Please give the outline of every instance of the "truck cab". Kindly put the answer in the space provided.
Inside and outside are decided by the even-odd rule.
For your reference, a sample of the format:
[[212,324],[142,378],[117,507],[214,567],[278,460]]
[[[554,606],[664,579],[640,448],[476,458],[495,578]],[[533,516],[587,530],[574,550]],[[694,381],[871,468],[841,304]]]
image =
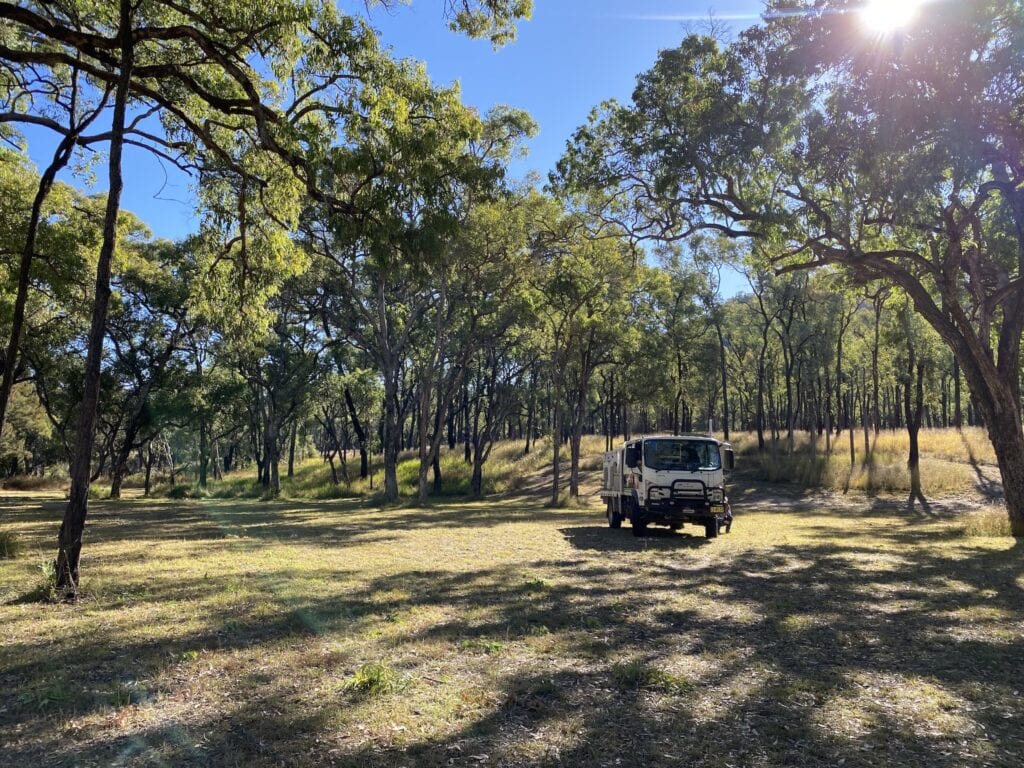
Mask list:
[[606,453],[604,459],[604,479],[601,497],[606,503],[608,523],[611,528],[620,528],[623,521],[630,520],[635,536],[643,535],[648,525],[666,525],[676,531],[688,523],[704,526],[706,537],[715,539],[722,530],[729,533],[732,523],[732,512],[726,493],[726,473],[735,466],[732,446],[707,435],[645,437],[629,441],[617,450]]

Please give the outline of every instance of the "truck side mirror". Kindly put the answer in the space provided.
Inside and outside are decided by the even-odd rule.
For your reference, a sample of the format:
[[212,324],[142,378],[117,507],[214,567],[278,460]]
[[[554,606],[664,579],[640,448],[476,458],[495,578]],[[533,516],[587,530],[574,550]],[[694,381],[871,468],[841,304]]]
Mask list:
[[631,468],[636,468],[639,464],[640,451],[638,445],[628,445],[625,449],[625,455],[624,459],[626,467]]
[[735,460],[733,448],[725,448],[723,451],[723,466],[726,471],[730,471],[734,469]]

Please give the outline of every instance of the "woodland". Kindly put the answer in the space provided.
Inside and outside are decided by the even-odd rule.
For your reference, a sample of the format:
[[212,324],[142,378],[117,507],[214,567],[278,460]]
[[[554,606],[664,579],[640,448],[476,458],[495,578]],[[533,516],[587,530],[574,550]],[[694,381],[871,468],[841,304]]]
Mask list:
[[[1024,445],[1020,387],[1024,296],[1024,8],[1015,0],[946,4],[903,34],[867,37],[847,0],[771,0],[762,22],[733,37],[693,32],[638,76],[631,101],[598,104],[547,179],[514,179],[507,170],[537,128],[530,115],[509,105],[483,114],[462,102],[458,88],[436,86],[417,62],[393,59],[362,15],[321,2],[61,1],[0,3],[0,325],[4,346],[0,406],[0,469],[5,477],[58,477],[69,486],[56,555],[57,586],[75,594],[90,496],[119,497],[128,482],[144,492],[200,496],[226,473],[246,470],[272,499],[299,459],[320,457],[340,490],[380,468],[375,488],[384,504],[399,501],[398,460],[410,451],[417,461],[416,498],[422,504],[443,489],[442,456],[457,452],[471,468],[471,493],[482,495],[494,446],[513,440],[528,454],[540,438],[551,438],[550,501],[580,496],[581,443],[586,435],[603,435],[607,446],[640,433],[750,432],[760,454],[792,454],[798,436],[823,456],[848,439],[851,462],[866,460],[872,433],[907,431],[913,496],[925,500],[918,469],[921,430],[980,426],[992,441],[1013,532],[1024,535]],[[150,153],[192,177],[201,226],[178,243],[154,238],[121,195],[125,147]],[[445,0],[451,30],[505,45],[530,11],[530,0]],[[26,155],[26,130],[50,132],[57,142],[50,162],[37,166]],[[742,292],[723,295],[725,270],[746,275]],[[89,192],[88,179],[103,179],[104,192]]]

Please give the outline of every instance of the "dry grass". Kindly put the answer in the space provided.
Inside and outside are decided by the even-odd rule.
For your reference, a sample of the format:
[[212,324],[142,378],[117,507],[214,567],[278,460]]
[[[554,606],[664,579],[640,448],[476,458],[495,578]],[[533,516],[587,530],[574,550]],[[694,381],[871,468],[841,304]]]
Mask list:
[[964,535],[975,537],[1012,537],[1012,530],[1005,505],[999,504],[987,506],[964,517]]
[[913,515],[879,497],[836,509],[817,496],[770,503],[761,488],[737,488],[737,521],[732,533],[714,541],[665,532],[640,539],[605,527],[597,508],[560,511],[513,499],[384,510],[357,500],[322,502],[197,501],[93,503],[83,562],[87,599],[75,606],[38,603],[39,563],[52,557],[60,502],[2,501],[5,528],[16,531],[27,550],[18,560],[0,560],[0,764],[15,766],[346,766],[365,768],[476,766],[850,766],[1018,766],[1024,750],[1024,616],[1022,543],[1012,539],[962,537],[962,522]]
[[[772,483],[791,483],[806,487],[846,492],[850,491],[908,493],[910,488],[910,474],[907,468],[909,440],[905,429],[869,435],[870,450],[865,451],[863,431],[855,431],[854,462],[850,458],[849,432],[845,432],[831,442],[831,453],[827,454],[825,437],[819,437],[814,451],[808,433],[795,434],[793,454],[788,452],[784,434],[773,450],[769,444],[764,454],[758,454],[755,433],[741,433],[732,436],[732,442],[740,457],[738,467],[755,479]],[[978,486],[990,485],[998,476],[993,449],[984,431],[979,428],[965,428],[962,432],[954,429],[921,430],[920,439],[922,484],[926,495],[972,494]]]

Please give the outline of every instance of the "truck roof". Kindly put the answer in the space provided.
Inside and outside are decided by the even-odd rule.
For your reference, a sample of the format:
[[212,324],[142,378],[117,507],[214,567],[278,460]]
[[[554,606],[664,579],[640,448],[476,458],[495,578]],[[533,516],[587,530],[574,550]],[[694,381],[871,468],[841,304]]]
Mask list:
[[693,439],[710,441],[718,443],[722,442],[713,436],[705,433],[684,433],[677,435],[660,434],[652,435],[646,435],[633,439],[647,440],[656,439],[663,440],[682,439],[695,440]]

